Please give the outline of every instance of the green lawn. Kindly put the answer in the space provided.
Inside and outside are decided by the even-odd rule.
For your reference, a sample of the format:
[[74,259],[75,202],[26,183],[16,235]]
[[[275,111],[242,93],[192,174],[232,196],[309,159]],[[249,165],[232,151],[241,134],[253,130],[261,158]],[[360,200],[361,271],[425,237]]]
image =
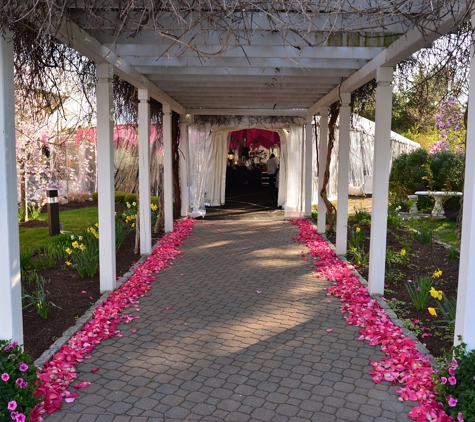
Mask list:
[[[96,205],[95,207],[84,208],[60,212],[60,221],[63,225],[63,230],[70,232],[77,232],[98,222],[98,209]],[[49,230],[47,227],[35,228],[20,228],[20,252],[25,253],[34,249],[40,249],[48,244],[51,238],[49,235]],[[48,214],[41,214],[38,220],[47,221],[48,219]]]
[[437,220],[429,218],[427,219],[423,219],[415,220],[409,223],[406,223],[408,226],[420,232],[433,233],[434,238],[442,242],[450,245],[458,249],[458,242],[456,236],[457,224],[455,221],[447,219]]

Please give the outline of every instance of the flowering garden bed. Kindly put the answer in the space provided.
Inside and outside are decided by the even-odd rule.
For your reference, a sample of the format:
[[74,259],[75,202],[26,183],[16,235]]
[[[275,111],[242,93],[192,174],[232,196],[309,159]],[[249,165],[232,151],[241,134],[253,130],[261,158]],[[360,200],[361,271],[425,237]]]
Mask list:
[[[409,400],[419,402],[408,415],[415,421],[454,421],[453,416],[459,421],[473,420],[473,385],[475,378],[470,372],[473,368],[473,357],[462,352],[449,362],[443,372],[446,376],[439,379],[435,374],[429,358],[418,352],[415,341],[404,334],[402,329],[394,324],[352,272],[352,266],[338,258],[326,242],[316,232],[313,226],[307,221],[300,220],[295,222],[301,231],[295,240],[305,244],[309,249],[309,255],[313,258],[317,274],[335,283],[327,289],[329,293],[341,299],[342,303],[340,308],[349,324],[361,327],[359,340],[368,342],[374,346],[379,346],[386,355],[380,362],[372,361],[371,365],[375,368],[370,372],[375,383],[388,382],[402,386],[396,391],[400,396],[400,400]],[[464,367],[458,363],[465,363]],[[355,231],[360,234],[361,230]]]
[[[440,357],[447,353],[453,344],[453,330],[447,322],[441,309],[446,301],[455,299],[458,280],[459,263],[458,254],[433,241],[427,241],[416,233],[403,227],[400,219],[390,220],[387,233],[385,293],[384,298],[407,328],[423,343],[434,357]],[[365,218],[357,213],[357,217],[351,217],[348,226],[348,251],[347,258],[364,278],[368,280],[368,271],[370,224],[369,215]],[[433,296],[428,292],[426,305],[420,309],[416,309],[408,289],[419,289],[418,281],[423,277],[427,278],[433,292],[443,292]],[[329,239],[334,242],[336,238],[330,234]]]

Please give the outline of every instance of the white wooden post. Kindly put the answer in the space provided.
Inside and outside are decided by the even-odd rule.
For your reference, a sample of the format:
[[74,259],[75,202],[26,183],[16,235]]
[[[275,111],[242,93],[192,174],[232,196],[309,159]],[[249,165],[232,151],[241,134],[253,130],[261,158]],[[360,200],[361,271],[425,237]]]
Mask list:
[[313,127],[312,123],[313,119],[313,116],[308,116],[306,119],[305,147],[305,189],[304,204],[305,202],[304,214],[307,218],[311,216],[312,208],[312,198],[313,176],[312,166],[313,150],[312,143]]
[[0,307],[1,311],[0,338],[6,340],[13,340],[23,345],[23,323],[22,316],[19,242],[17,188],[16,159],[14,94],[13,57],[13,48],[12,33],[7,30],[4,37],[0,36],[0,217],[0,272],[1,276],[0,283]]
[[163,104],[163,143],[164,165],[164,187],[163,191],[164,197],[164,208],[165,232],[169,232],[173,230],[173,190],[172,157],[172,113],[170,105],[166,104]]
[[[461,336],[463,342],[467,344],[469,350],[475,349],[475,327],[473,324],[475,320],[475,241],[475,222],[474,218],[475,214],[475,97],[475,60],[472,46],[471,63],[470,61],[471,75],[469,89],[468,116],[465,161],[466,159],[465,169],[463,197],[463,218],[459,270],[454,345],[460,344],[458,337]],[[472,27],[475,27],[475,16],[472,14]]]
[[375,143],[374,150],[372,207],[370,245],[369,270],[369,277],[368,281],[370,294],[384,294],[385,265],[386,247],[387,219],[389,175],[390,168],[391,138],[392,86],[393,67],[382,67],[377,69],[376,107],[375,128]]
[[113,114],[113,90],[112,86],[113,72],[113,67],[107,63],[97,64],[96,73],[98,80],[96,88],[97,102],[97,162],[98,186],[99,242],[100,272],[100,292],[115,290],[116,285],[116,262],[115,239],[115,212],[114,189],[114,148],[113,125],[114,121]]
[[150,183],[150,116],[149,93],[147,89],[138,89],[138,97],[139,101],[138,110],[138,124],[139,146],[139,199],[140,231],[140,251],[141,255],[152,253],[151,238],[151,210],[150,206],[151,202]]
[[183,114],[180,117],[180,167],[179,165],[180,173],[180,181],[181,203],[181,216],[185,217],[188,215],[189,207],[188,171],[189,144],[188,139],[188,128],[187,115]]
[[347,248],[347,235],[348,213],[348,189],[349,167],[350,131],[350,111],[351,93],[341,93],[339,138],[338,171],[338,200],[336,230],[336,253],[340,255],[346,254]]
[[326,212],[327,214],[326,206],[320,194],[323,184],[328,144],[328,107],[321,107],[320,112],[320,126],[319,149],[319,160],[318,183],[318,208],[317,231],[322,234],[326,232]]

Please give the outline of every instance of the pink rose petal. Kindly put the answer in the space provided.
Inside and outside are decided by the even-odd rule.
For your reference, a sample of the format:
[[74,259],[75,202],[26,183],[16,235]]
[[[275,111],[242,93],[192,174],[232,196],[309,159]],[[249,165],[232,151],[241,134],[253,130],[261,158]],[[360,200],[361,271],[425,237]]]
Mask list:
[[328,332],[332,332],[334,330],[330,328],[330,329],[325,330]]
[[168,310],[172,310],[174,308],[170,306],[169,306],[164,309]]
[[99,367],[96,367],[92,369],[91,370],[92,373],[99,371]]
[[256,290],[257,295],[258,294],[261,294],[262,292],[262,290]]

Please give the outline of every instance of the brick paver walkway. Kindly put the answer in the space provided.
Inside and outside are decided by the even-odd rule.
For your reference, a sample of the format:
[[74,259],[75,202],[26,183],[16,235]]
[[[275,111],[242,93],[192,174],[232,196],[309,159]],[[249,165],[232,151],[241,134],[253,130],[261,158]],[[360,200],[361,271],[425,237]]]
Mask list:
[[[369,361],[384,357],[377,349],[357,340],[358,328],[348,325],[339,309],[340,301],[325,294],[328,282],[316,279],[309,261],[304,261],[301,253],[304,247],[292,241],[298,230],[292,225],[282,221],[209,221],[195,224],[193,233],[182,247],[185,255],[157,277],[149,296],[140,299],[140,319],[120,327],[123,337],[105,341],[93,351],[92,358],[78,366],[79,380],[92,382],[72,404],[64,404],[63,409],[46,418],[46,422],[60,421],[127,422],[200,420],[205,421],[408,421],[409,404],[397,401],[396,387],[386,384],[374,384],[368,374],[371,369]],[[91,373],[93,367],[100,367],[99,372]]]

